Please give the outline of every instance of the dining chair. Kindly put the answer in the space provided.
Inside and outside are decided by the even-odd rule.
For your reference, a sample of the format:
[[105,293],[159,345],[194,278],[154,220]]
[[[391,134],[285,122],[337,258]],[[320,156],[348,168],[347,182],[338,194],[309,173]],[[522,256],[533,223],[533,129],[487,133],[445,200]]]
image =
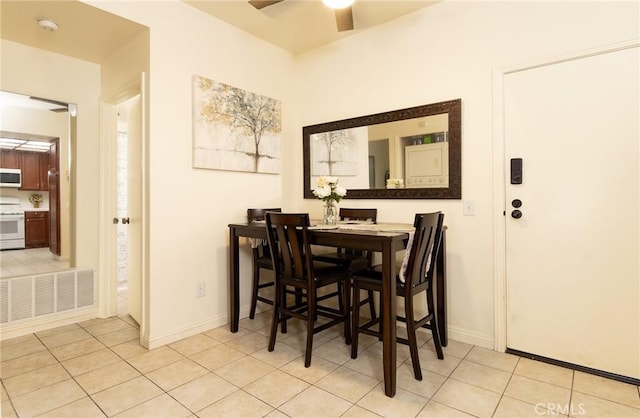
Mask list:
[[[358,250],[343,248],[338,248],[334,251],[315,255],[313,260],[342,265],[348,267],[351,273],[370,268],[372,265],[373,251]],[[340,220],[344,222],[353,221],[368,221],[374,224],[377,222],[377,209],[373,208],[340,208],[339,215]],[[370,317],[372,319],[376,318],[375,304],[373,291],[368,290],[368,298],[360,301],[360,306],[369,305]],[[336,291],[340,294],[340,288]]]
[[[273,300],[259,294],[260,289],[274,286],[275,282],[272,280],[260,282],[260,269],[273,271],[272,261],[268,244],[266,240],[251,239],[252,253],[252,295],[249,318],[254,320],[258,301],[273,305]],[[282,212],[281,208],[266,209],[256,208],[251,208],[247,210],[248,222],[265,221],[265,216],[267,212]]]
[[[407,253],[396,279],[396,295],[404,299],[405,317],[400,316],[396,319],[406,323],[407,333],[407,338],[397,337],[397,342],[409,345],[415,378],[422,381],[422,375],[419,361],[416,331],[420,328],[426,328],[431,330],[438,359],[444,358],[435,315],[433,292],[433,280],[438,252],[442,235],[442,228],[444,215],[440,212],[425,214],[416,214],[414,224],[415,229],[407,245]],[[379,266],[375,266],[370,269],[354,273],[352,277],[353,283],[353,306],[359,306],[360,289],[382,292],[382,272]],[[380,318],[373,319],[361,325],[359,317],[355,312],[352,316],[352,328],[353,332],[351,358],[357,358],[359,332],[380,337],[382,336],[382,324]],[[425,316],[416,320],[414,309],[414,296],[423,292],[426,293],[427,310]],[[372,329],[375,325],[379,325],[378,330]]]
[[[268,350],[274,351],[278,326],[281,325],[283,334],[287,331],[287,321],[292,318],[303,319],[306,324],[305,368],[310,366],[314,334],[340,323],[344,324],[344,337],[347,344],[351,344],[350,317],[350,283],[349,270],[346,266],[325,264],[321,266],[314,264],[309,236],[309,214],[300,214],[268,212],[266,216],[267,235],[273,264],[275,268],[276,294]],[[343,292],[342,297],[345,302],[339,309],[318,304],[317,290],[321,288],[341,282]],[[287,298],[287,289],[303,292],[303,298]],[[328,319],[321,321],[320,317]]]

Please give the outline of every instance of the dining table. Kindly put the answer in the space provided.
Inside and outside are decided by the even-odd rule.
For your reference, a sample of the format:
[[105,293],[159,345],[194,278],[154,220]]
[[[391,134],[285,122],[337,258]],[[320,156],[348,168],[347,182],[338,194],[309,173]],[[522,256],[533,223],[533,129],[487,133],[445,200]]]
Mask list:
[[[382,288],[380,299],[380,314],[382,321],[383,366],[385,395],[392,397],[396,394],[396,363],[397,359],[396,342],[396,253],[405,249],[406,243],[413,225],[407,224],[375,223],[375,224],[358,226],[351,224],[328,226],[317,225],[309,228],[309,238],[312,245],[373,251],[381,254]],[[234,333],[238,331],[240,306],[239,263],[240,238],[268,239],[265,222],[254,222],[252,223],[229,223],[229,288],[230,330]],[[447,346],[446,291],[446,241],[445,226],[436,262],[435,283],[436,321],[442,345]]]

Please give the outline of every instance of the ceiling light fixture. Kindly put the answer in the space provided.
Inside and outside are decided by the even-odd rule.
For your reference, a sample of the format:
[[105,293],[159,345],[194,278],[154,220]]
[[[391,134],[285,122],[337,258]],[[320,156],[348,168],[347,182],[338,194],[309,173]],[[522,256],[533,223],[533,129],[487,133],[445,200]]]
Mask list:
[[47,18],[39,18],[38,21],[39,26],[46,31],[53,32],[57,31],[59,27],[57,23],[51,19]]
[[340,9],[345,8],[351,6],[354,2],[356,0],[322,0],[325,5],[330,8],[335,9]]

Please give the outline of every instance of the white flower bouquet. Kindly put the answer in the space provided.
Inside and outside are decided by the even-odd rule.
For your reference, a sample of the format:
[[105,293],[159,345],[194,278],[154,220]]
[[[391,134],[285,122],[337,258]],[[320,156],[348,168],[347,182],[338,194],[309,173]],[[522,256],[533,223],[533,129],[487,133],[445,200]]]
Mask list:
[[398,178],[389,178],[391,179],[387,179],[386,184],[387,189],[399,189],[404,188],[404,179]]
[[347,190],[343,187],[338,184],[340,180],[336,177],[330,176],[322,176],[317,179],[316,186],[313,190],[313,194],[321,200],[325,202],[333,202],[331,201],[339,202],[347,194]]

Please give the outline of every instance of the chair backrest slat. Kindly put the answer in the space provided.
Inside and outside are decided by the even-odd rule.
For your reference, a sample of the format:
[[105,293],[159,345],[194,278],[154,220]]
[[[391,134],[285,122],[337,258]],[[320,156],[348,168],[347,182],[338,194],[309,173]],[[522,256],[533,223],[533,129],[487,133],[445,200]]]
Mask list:
[[271,247],[272,260],[276,270],[276,274],[288,279],[308,280],[311,275],[309,270],[311,266],[311,254],[307,231],[310,223],[308,214],[286,214],[273,212],[269,212],[266,216],[266,220],[269,246]]
[[267,212],[279,212],[277,213],[283,212],[281,208],[264,209],[262,208],[251,208],[247,210],[247,218],[249,223],[257,221],[264,221]]
[[[339,214],[340,220],[345,221],[351,220],[356,221],[370,221],[375,224],[377,221],[377,209],[373,208],[340,208]],[[371,264],[373,253],[374,252],[361,250],[338,248],[337,251],[349,254],[358,255],[365,255],[369,259],[369,263]]]
[[[282,212],[281,208],[264,209],[262,208],[248,208],[247,211],[247,219],[249,223],[260,221],[264,221],[267,212]],[[255,258],[266,257],[268,258],[270,254],[269,249],[268,243],[264,240],[263,242],[253,246],[252,250]]]
[[415,229],[411,251],[407,266],[407,289],[425,284],[426,283],[430,288],[435,268],[435,263],[440,245],[444,215],[440,212],[424,214],[416,214],[414,223]]
[[377,209],[347,208],[340,208],[339,215],[341,220],[349,220],[368,221],[377,222]]

